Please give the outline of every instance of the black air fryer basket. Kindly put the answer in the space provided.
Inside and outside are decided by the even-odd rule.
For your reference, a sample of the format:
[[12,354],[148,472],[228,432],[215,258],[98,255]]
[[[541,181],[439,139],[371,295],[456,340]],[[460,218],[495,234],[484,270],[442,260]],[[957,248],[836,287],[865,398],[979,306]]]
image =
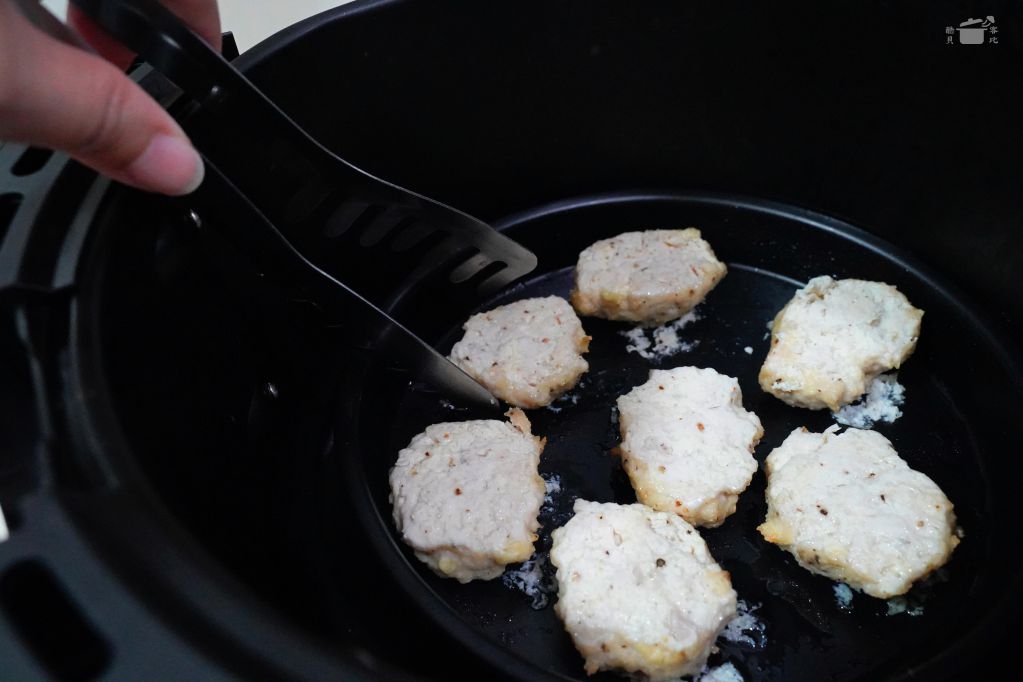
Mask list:
[[[761,470],[724,526],[703,532],[709,547],[764,627],[745,641],[723,640],[710,665],[731,663],[745,680],[975,680],[1010,644],[1019,601],[1017,490],[1021,472],[1017,428],[1023,409],[1023,376],[1018,358],[1023,329],[1022,126],[1023,12],[1017,4],[846,3],[830,5],[556,2],[355,2],[290,27],[235,60],[235,64],[290,115],[335,152],[370,172],[480,217],[535,251],[541,265],[530,277],[489,301],[426,284],[402,295],[391,312],[445,353],[471,312],[522,297],[569,293],[575,257],[589,243],[628,230],[698,226],[730,271],[682,333],[692,348],[656,363],[625,351],[627,325],[583,318],[593,341],[578,399],[529,413],[535,432],[548,438],[540,473],[561,485],[541,513],[540,556],[577,498],[631,503],[634,493],[612,452],[618,437],[612,411],[615,397],[644,381],[650,367],[708,366],[739,379],[746,407],[759,414],[767,433],[754,454],[760,462],[795,427],[823,430],[830,415],[791,408],[760,391],[755,377],[767,349],[765,325],[803,282],[822,274],[890,282],[926,313],[919,348],[898,374],[907,396],[900,420],[877,426],[911,465],[932,477],[952,499],[965,536],[948,565],[895,604],[856,594],[848,608],[836,600],[832,582],[808,573],[754,530],[765,514]],[[58,154],[7,143],[0,147],[0,505],[10,535],[0,546],[0,679],[585,679],[581,660],[552,610],[498,580],[464,585],[434,576],[402,545],[391,520],[386,474],[400,448],[429,423],[477,417],[355,341],[359,331],[264,277],[211,222],[194,221],[189,200],[165,199],[118,187]],[[197,136],[204,111],[144,64],[134,76]],[[998,41],[961,45],[956,26],[978,14],[994,16]],[[394,257],[385,239],[370,270]]]

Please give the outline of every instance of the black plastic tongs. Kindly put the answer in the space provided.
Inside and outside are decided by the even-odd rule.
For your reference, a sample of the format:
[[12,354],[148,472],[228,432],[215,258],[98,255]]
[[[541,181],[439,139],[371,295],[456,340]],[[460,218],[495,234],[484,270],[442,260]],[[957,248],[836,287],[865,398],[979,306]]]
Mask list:
[[[382,357],[396,361],[452,399],[477,405],[497,405],[492,395],[359,291],[346,284],[349,270],[344,265],[363,260],[359,270],[373,272],[366,288],[376,288],[391,298],[441,269],[448,285],[473,288],[481,296],[489,295],[536,268],[535,254],[471,216],[370,175],[330,152],[290,119],[233,66],[156,0],[72,0],[74,5],[174,83],[197,104],[205,130],[193,139],[206,161],[207,177],[197,196],[223,195],[222,207],[247,201],[261,224],[231,225],[231,241],[271,275],[302,284],[324,307],[357,311],[352,324],[373,330],[369,342]],[[368,249],[387,237],[392,253],[405,252],[401,269],[384,259],[367,268]]]

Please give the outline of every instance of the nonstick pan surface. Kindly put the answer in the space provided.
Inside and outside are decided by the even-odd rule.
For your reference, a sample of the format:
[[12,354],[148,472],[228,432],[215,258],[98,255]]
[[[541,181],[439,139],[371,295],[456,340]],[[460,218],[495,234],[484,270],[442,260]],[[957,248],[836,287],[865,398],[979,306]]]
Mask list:
[[[631,230],[696,226],[730,270],[697,311],[700,317],[679,333],[693,348],[656,362],[627,351],[623,333],[634,326],[583,317],[584,329],[593,337],[583,382],[553,408],[528,411],[534,433],[548,438],[539,469],[546,479],[556,475],[561,487],[542,511],[538,556],[545,562],[551,530],[569,519],[574,499],[632,503],[636,498],[619,463],[609,452],[619,441],[612,408],[617,397],[646,380],[649,369],[691,365],[711,368],[740,380],[745,406],[759,416],[766,432],[754,455],[760,463],[797,426],[820,432],[834,422],[828,412],[793,408],[760,391],[756,377],[768,348],[767,324],[805,280],[821,274],[884,281],[897,286],[925,314],[919,346],[897,375],[907,394],[900,420],[875,425],[910,465],[936,480],[952,501],[965,536],[948,565],[897,602],[888,602],[857,593],[846,607],[836,598],[835,583],[802,570],[788,554],[762,540],[756,530],[766,511],[763,467],[740,498],[737,510],[720,528],[701,531],[714,557],[730,572],[739,598],[751,606],[763,631],[747,631],[748,641],[721,640],[710,666],[730,661],[746,680],[940,679],[977,661],[977,652],[1009,617],[1017,595],[1014,573],[999,547],[1018,542],[1020,532],[1012,521],[1013,481],[1020,473],[1011,429],[1023,406],[1023,382],[1006,345],[961,295],[906,254],[841,221],[787,206],[718,196],[630,194],[583,199],[546,206],[502,220],[499,227],[537,253],[541,267],[531,279],[476,308],[481,310],[526,297],[569,294],[577,252],[596,240]],[[445,631],[508,676],[526,679],[586,679],[581,660],[553,610],[554,593],[544,608],[534,609],[531,598],[497,580],[464,584],[435,576],[402,544],[391,519],[387,474],[400,448],[429,424],[482,417],[449,405],[432,389],[384,369],[366,368],[362,393],[345,407],[345,437],[354,452],[344,473],[375,547],[407,594]],[[438,347],[445,352],[460,337],[462,321],[475,310],[449,301],[420,301],[401,313],[416,327],[434,329]],[[590,679],[623,679],[603,672]]]

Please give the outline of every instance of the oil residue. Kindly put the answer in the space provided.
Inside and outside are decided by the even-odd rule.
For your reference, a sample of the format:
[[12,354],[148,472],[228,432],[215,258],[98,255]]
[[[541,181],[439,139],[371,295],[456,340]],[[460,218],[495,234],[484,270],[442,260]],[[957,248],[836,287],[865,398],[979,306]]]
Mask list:
[[726,662],[712,668],[706,668],[698,675],[693,677],[693,682],[745,682],[742,675],[731,662]]
[[850,611],[852,608],[853,592],[849,586],[843,583],[838,583],[833,586],[836,602],[840,609],[844,611]]
[[877,376],[869,386],[866,394],[857,402],[843,407],[831,415],[840,424],[860,429],[869,429],[878,421],[892,423],[903,415],[899,407],[905,401],[905,388],[898,382],[896,373]]
[[538,610],[543,609],[550,603],[550,595],[557,593],[557,587],[553,567],[550,566],[547,552],[538,552],[516,569],[507,571],[502,575],[502,583],[510,588],[519,590],[531,598],[531,608]]
[[737,603],[737,614],[726,626],[722,632],[721,636],[731,642],[741,644],[757,649],[762,649],[767,645],[766,625],[755,613],[763,605],[758,603],[752,603],[739,599]]
[[558,509],[563,501],[560,497],[563,490],[561,478],[558,474],[543,474],[545,485],[545,497],[539,513],[544,520],[537,544],[537,549],[533,556],[517,568],[506,571],[502,576],[502,585],[520,591],[530,598],[530,606],[535,610],[542,610],[548,606],[552,595],[557,594],[556,571],[549,561],[550,531],[564,523],[571,514],[559,513]]
[[625,351],[634,353],[647,360],[661,360],[679,353],[690,351],[698,345],[699,340],[685,341],[680,338],[678,333],[690,323],[701,318],[694,310],[680,318],[651,329],[640,326],[619,333],[629,341]]

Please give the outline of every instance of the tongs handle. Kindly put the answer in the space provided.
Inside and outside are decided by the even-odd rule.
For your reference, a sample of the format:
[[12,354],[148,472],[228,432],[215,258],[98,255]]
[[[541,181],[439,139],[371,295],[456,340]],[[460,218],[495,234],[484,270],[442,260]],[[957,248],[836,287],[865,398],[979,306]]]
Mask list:
[[108,33],[138,53],[155,68],[170,78],[193,97],[199,99],[220,81],[229,81],[235,76],[241,76],[223,58],[158,0],[70,0],[73,4]]
[[309,260],[299,248],[303,233],[320,228],[350,194],[416,211],[440,205],[366,174],[324,148],[296,124],[244,76],[157,0],[71,0],[84,14],[166,76],[198,104],[193,139],[211,167],[196,200],[219,214],[255,213],[244,226],[222,222],[235,241],[255,253],[261,266],[269,266],[282,280],[317,293],[317,299],[332,307],[336,304],[355,310],[360,323],[374,338],[373,345],[384,354],[397,358],[409,369],[438,386],[454,399],[481,406],[496,407],[498,402],[483,388],[396,320],[334,276]]
[[449,253],[425,260],[440,261],[462,249],[481,253],[480,264],[467,262],[467,271],[478,272],[489,263],[505,268],[480,286],[480,292],[491,291],[531,271],[537,265],[535,255],[471,216],[369,174],[334,154],[305,132],[255,86],[157,0],[72,0],[82,11],[170,79],[199,105],[188,129],[198,149],[300,252],[313,253],[324,236],[337,237],[352,226],[353,208],[386,208],[391,216],[419,223],[408,231],[417,238],[433,233],[448,240]]
[[[198,132],[197,146],[266,217],[290,239],[312,220],[317,209],[335,203],[340,190],[355,196],[380,194],[379,182],[332,154],[304,131],[234,67],[157,0],[72,0],[73,4],[114,37],[133,50],[196,101],[209,130]],[[411,197],[388,193],[387,201],[406,205]]]

